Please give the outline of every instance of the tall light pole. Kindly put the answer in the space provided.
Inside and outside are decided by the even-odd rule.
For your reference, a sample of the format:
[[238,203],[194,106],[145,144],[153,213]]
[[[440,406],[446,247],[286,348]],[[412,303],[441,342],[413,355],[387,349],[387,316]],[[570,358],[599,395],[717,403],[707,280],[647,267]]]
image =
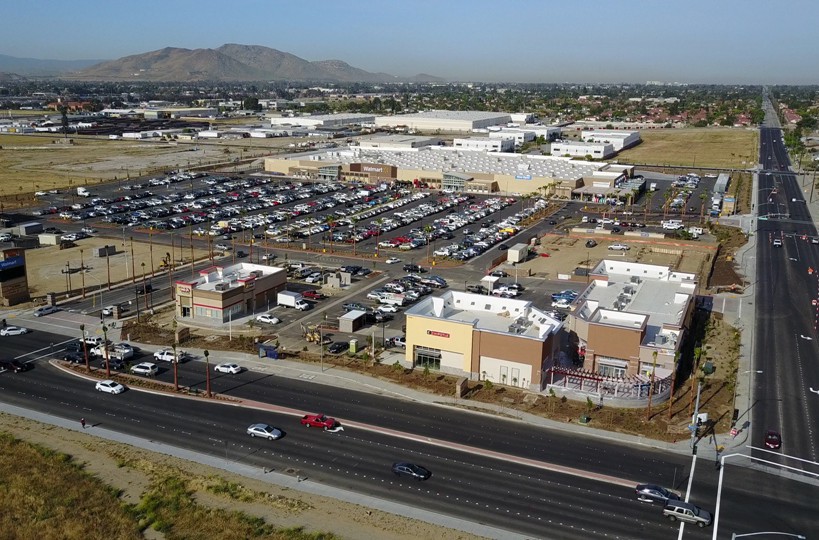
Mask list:
[[209,351],[204,349],[203,353],[206,361],[206,395],[209,399],[211,396],[210,376],[209,361]]
[[148,308],[148,293],[146,285],[145,266],[145,262],[141,262],[142,271],[143,285],[142,292],[144,296],[145,302],[145,309],[147,312]]
[[83,349],[85,364],[87,372],[90,372],[90,367],[87,346],[85,339],[85,324],[80,325],[82,344],[83,342]]
[[177,345],[175,342],[172,346],[173,354],[173,360],[174,382],[174,388],[177,393],[179,389],[178,386],[178,371],[177,367],[178,367]]
[[85,273],[83,257],[83,249],[79,249],[80,253],[81,263],[80,268],[82,287],[82,299],[85,299]]
[[107,332],[108,329],[106,325],[103,325],[102,328],[104,336],[103,346],[105,362],[106,366],[106,377],[110,379],[110,363],[108,347]]

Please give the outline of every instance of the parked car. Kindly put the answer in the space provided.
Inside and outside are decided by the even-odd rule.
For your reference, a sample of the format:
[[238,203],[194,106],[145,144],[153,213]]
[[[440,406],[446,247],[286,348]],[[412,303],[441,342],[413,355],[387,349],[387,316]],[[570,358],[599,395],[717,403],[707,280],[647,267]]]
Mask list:
[[60,310],[57,306],[43,306],[35,309],[34,314],[35,317],[39,317],[57,312]]
[[635,487],[635,492],[638,500],[644,502],[660,502],[665,504],[670,500],[678,500],[681,498],[678,494],[660,486],[652,484],[640,484]]
[[247,429],[247,434],[253,437],[261,437],[270,440],[280,439],[282,435],[282,431],[267,424],[259,423],[250,425]]
[[130,372],[134,374],[146,376],[155,376],[158,372],[158,368],[156,364],[148,362],[142,362],[131,367]]
[[407,347],[406,346],[406,338],[405,336],[401,336],[399,337],[393,338],[393,343],[397,346],[403,348]]
[[400,310],[394,305],[388,304],[384,304],[375,309],[379,312],[384,313],[398,313]]
[[101,361],[100,365],[102,369],[106,369],[109,365],[111,370],[121,371],[126,368],[125,362],[117,358],[109,358],[107,362],[104,358]]
[[[172,348],[165,348],[155,352],[153,355],[156,360],[168,362],[173,362],[175,359],[174,352]],[[178,350],[176,353],[176,359],[180,361],[188,355],[185,351]]]
[[310,290],[309,290],[302,293],[302,297],[315,300],[320,300],[326,298],[326,296],[322,293],[318,291]]
[[256,321],[261,323],[274,325],[280,323],[280,319],[269,314],[261,314],[256,317]]
[[586,241],[585,246],[587,248],[592,248],[597,246],[598,244],[595,240],[591,239],[590,239]]
[[505,271],[501,270],[497,270],[490,272],[489,276],[493,277],[497,277],[501,278],[508,277],[508,275]]
[[85,362],[84,356],[81,352],[76,352],[66,351],[62,359],[73,364],[84,364]]
[[401,259],[400,259],[396,257],[391,257],[385,260],[386,265],[387,264],[396,264],[401,262]]
[[236,374],[243,372],[243,368],[237,364],[233,363],[222,363],[214,366],[214,371],[221,373]]
[[485,287],[481,285],[470,285],[466,287],[467,291],[477,294],[487,294],[489,290]]
[[352,302],[354,303],[346,303],[342,305],[342,308],[346,311],[352,311],[357,310],[366,311],[367,307],[359,303]]
[[113,394],[119,394],[125,391],[126,387],[121,384],[116,382],[112,380],[103,380],[96,383],[95,387],[97,391]]
[[339,354],[349,349],[349,343],[345,341],[338,341],[340,342],[335,342],[331,344],[328,348],[328,352],[332,354]]
[[608,245],[608,250],[613,250],[626,251],[630,249],[631,248],[627,245],[622,243],[616,243],[609,246]]
[[429,479],[431,476],[431,472],[427,469],[421,466],[406,462],[400,462],[392,464],[392,471],[397,477],[407,476],[416,480],[420,481]]
[[302,417],[301,424],[307,427],[319,427],[325,429],[331,429],[336,427],[340,424],[335,418],[327,417],[323,414],[309,414]]

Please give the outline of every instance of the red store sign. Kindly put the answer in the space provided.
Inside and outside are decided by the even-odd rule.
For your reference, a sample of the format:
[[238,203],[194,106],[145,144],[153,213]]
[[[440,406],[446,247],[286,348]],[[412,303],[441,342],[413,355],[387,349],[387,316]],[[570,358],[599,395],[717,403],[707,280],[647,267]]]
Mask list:
[[433,336],[445,338],[449,338],[451,334],[447,333],[430,330],[427,330],[427,335],[431,335]]

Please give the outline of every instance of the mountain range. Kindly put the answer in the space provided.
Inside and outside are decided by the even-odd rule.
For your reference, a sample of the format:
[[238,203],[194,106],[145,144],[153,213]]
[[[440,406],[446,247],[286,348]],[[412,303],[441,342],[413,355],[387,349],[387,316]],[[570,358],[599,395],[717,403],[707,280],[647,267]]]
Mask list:
[[199,81],[278,81],[357,82],[377,83],[382,82],[443,82],[441,78],[423,74],[408,78],[397,77],[386,73],[372,73],[352,66],[341,60],[308,61],[292,54],[267,47],[252,45],[227,44],[215,49],[203,49],[167,48],[98,63],[90,61],[58,61],[23,59],[0,55],[0,72],[13,72],[19,75],[50,75],[72,80],[101,81],[149,81],[172,82]]

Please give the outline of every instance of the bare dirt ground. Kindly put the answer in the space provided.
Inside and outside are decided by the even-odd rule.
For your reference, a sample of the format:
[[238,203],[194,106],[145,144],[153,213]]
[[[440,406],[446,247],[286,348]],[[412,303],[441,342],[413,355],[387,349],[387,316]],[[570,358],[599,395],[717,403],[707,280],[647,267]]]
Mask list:
[[[120,501],[136,505],[159,476],[183,475],[193,487],[195,500],[204,507],[237,511],[261,518],[279,528],[303,527],[308,531],[327,531],[348,539],[375,538],[386,540],[439,539],[477,540],[479,537],[409,519],[338,500],[297,492],[207,467],[166,455],[158,454],[95,438],[91,427],[87,432],[71,431],[0,413],[0,431],[9,433],[17,438],[58,450],[69,455],[86,470],[121,493]],[[262,496],[233,497],[217,494],[207,487],[223,481],[242,485],[244,493],[254,493]],[[161,533],[150,529],[145,531],[145,538],[160,539],[166,537]]]
[[621,163],[688,166],[697,167],[730,168],[750,168],[757,162],[758,135],[756,129],[730,128],[686,128],[682,129],[641,130],[642,144],[622,152],[617,156]]

